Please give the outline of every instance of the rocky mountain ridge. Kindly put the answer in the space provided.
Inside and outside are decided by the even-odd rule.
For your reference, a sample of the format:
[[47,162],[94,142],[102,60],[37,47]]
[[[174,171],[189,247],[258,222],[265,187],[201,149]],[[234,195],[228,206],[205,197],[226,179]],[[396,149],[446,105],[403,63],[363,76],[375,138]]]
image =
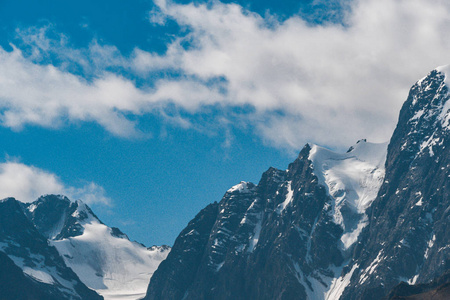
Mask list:
[[171,252],[152,277],[145,299],[381,299],[400,282],[425,283],[441,275],[449,269],[450,259],[449,231],[447,227],[450,216],[449,189],[450,167],[449,156],[450,106],[447,77],[450,73],[448,66],[433,71],[413,86],[400,114],[398,125],[389,144],[376,145],[361,141],[342,154],[332,152],[314,145],[306,145],[297,158],[286,170],[268,169],[257,185],[243,182],[227,191],[221,201],[210,205],[199,213],[179,235]]
[[447,76],[450,72],[447,67],[435,70],[412,87],[407,100],[401,110],[398,124],[389,144],[386,166],[386,176],[377,196],[369,211],[369,225],[362,234],[349,267],[354,270],[351,282],[343,294],[344,299],[376,299],[385,294],[394,286],[403,280],[412,283],[426,283],[441,275],[450,268],[450,239],[448,227],[450,215],[450,128],[449,124],[450,110]]
[[[317,290],[324,292],[341,270],[362,228],[367,224],[364,209],[376,198],[376,191],[383,181],[386,144],[373,144],[361,140],[348,153],[338,154],[317,146],[306,145],[297,159],[284,171],[271,168],[264,173],[258,185],[242,182],[227,191],[222,200],[209,206],[197,216],[179,236],[168,259],[161,263],[150,284],[146,299],[287,299],[312,297]],[[166,277],[175,274],[187,272],[185,259],[189,260],[190,275],[182,285]],[[319,168],[323,172],[319,178],[314,172]],[[195,253],[195,259],[185,253]],[[176,290],[181,286],[186,286],[186,290]],[[205,218],[209,220],[206,226],[203,222]],[[334,196],[328,195],[331,190]]]

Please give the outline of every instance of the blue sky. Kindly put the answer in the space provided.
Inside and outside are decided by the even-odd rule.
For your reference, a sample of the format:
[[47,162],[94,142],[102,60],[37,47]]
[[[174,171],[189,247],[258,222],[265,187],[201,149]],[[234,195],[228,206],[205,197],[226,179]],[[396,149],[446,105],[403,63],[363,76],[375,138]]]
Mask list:
[[220,200],[227,189],[242,180],[256,182],[268,167],[286,168],[304,144],[310,142],[342,151],[361,137],[379,143],[388,140],[397,120],[397,115],[411,85],[435,67],[449,62],[450,5],[440,0],[280,1],[143,1],[58,1],[2,0],[0,6],[0,129],[3,160],[0,166],[0,189],[4,196],[14,196],[23,201],[31,201],[41,193],[61,193],[86,200],[106,224],[119,227],[132,238],[147,244],[172,244],[177,234],[198,211],[209,203]]

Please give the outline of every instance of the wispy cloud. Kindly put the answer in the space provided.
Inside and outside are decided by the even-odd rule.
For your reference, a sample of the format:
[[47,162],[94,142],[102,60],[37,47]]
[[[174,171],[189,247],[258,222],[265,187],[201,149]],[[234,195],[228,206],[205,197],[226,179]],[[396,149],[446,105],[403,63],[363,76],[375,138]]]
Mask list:
[[113,204],[110,198],[106,196],[106,192],[104,188],[93,182],[89,182],[81,187],[64,187],[64,193],[69,197],[73,199],[80,199],[88,204],[98,204],[109,205]]
[[22,202],[31,202],[35,200],[40,196],[47,194],[60,194],[68,196],[72,200],[80,199],[89,204],[96,204],[111,205],[112,201],[107,197],[104,188],[91,181],[80,187],[73,187],[65,184],[54,174],[44,170],[31,166],[26,165],[17,161],[8,161],[0,164],[0,199],[8,197],[13,197]]
[[[350,12],[344,20],[344,24],[328,24],[312,26],[298,17],[292,17],[282,22],[247,11],[235,4],[183,5],[159,0],[159,10],[152,10],[149,20],[161,24],[168,18],[189,30],[188,34],[178,38],[169,44],[166,53],[158,54],[136,49],[130,57],[122,57],[115,47],[100,45],[94,41],[88,50],[71,49],[65,59],[61,53],[59,65],[44,64],[36,58],[39,54],[54,51],[63,53],[68,44],[60,41],[57,45],[45,42],[46,34],[23,32],[23,40],[36,49],[34,55],[26,55],[17,48],[9,52],[0,49],[0,93],[1,121],[4,126],[19,128],[27,124],[54,127],[70,122],[85,121],[99,122],[106,130],[120,136],[140,135],[133,117],[152,113],[165,115],[165,108],[172,105],[183,111],[183,117],[177,116],[180,124],[190,124],[185,128],[193,128],[199,121],[195,117],[208,112],[207,107],[220,107],[223,115],[214,120],[232,118],[228,124],[249,124],[268,143],[277,147],[298,148],[308,141],[339,147],[343,147],[362,137],[375,141],[387,140],[393,130],[401,104],[406,98],[409,87],[418,79],[435,67],[450,62],[450,40],[446,37],[450,29],[450,2],[439,0],[362,0],[352,2]],[[90,76],[73,71],[71,64],[82,66]],[[251,107],[240,113],[226,114],[228,110],[238,107]],[[133,78],[138,78],[149,84],[138,87]]]

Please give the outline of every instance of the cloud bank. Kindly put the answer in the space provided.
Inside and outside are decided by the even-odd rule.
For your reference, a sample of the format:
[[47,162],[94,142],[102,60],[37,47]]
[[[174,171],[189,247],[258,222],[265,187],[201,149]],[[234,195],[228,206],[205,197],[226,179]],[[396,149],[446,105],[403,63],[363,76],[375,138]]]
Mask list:
[[0,200],[9,197],[13,197],[22,202],[30,202],[34,201],[39,197],[46,194],[61,194],[66,196],[73,200],[80,199],[89,204],[98,204],[111,205],[111,200],[106,196],[103,188],[92,182],[88,183],[81,187],[73,187],[65,185],[56,175],[35,167],[26,165],[19,162],[9,161],[0,164]]
[[[159,11],[152,10],[149,20],[164,25],[164,18],[173,20],[189,32],[171,42],[163,55],[137,49],[128,57],[123,57],[114,46],[92,44],[87,50],[70,49],[63,43],[45,42],[45,35],[30,34],[24,40],[33,50],[33,55],[25,55],[18,47],[9,52],[0,48],[0,121],[2,125],[18,129],[28,124],[50,127],[57,127],[67,123],[83,121],[96,122],[117,136],[135,136],[141,134],[136,123],[147,114],[167,115],[167,108],[175,107],[183,112],[176,123],[188,128],[204,125],[198,116],[209,113],[209,107],[215,107],[217,116],[212,120],[229,119],[226,124],[250,125],[269,145],[297,150],[307,141],[335,147],[344,147],[363,137],[376,141],[388,140],[396,123],[399,110],[411,85],[433,68],[450,62],[450,40],[446,37],[450,29],[450,2],[441,0],[361,0],[352,2],[350,11],[342,24],[326,24],[314,26],[295,16],[281,22],[272,16],[262,17],[235,4],[182,5],[159,0]],[[39,57],[52,51],[59,54],[60,64],[43,64]],[[74,64],[90,74],[74,72]],[[234,108],[245,108],[236,114]],[[146,83],[137,85],[137,80]]]

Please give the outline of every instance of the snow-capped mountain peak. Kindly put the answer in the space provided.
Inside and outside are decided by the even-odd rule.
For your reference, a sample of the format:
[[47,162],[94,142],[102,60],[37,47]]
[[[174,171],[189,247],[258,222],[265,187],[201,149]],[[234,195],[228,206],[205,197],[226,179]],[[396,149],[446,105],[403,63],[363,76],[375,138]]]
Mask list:
[[227,193],[232,193],[236,192],[241,193],[248,193],[253,190],[254,190],[255,185],[254,184],[249,182],[241,181],[240,183],[234,186],[227,191]]
[[[25,204],[18,201],[13,198],[9,198],[4,201],[0,201],[0,251],[7,255],[8,259],[15,264],[19,271],[32,281],[31,285],[38,288],[38,290],[46,295],[44,299],[101,299],[96,293],[86,287],[72,270],[66,266],[63,259],[58,253],[56,249],[49,244],[48,240],[39,230],[39,228],[46,232],[49,227],[41,226],[37,226],[26,212]],[[0,289],[2,292],[1,298],[8,299],[19,299],[4,294],[4,290]],[[40,206],[45,207],[42,201],[35,201],[35,212]],[[49,216],[52,221],[55,216],[50,214]],[[41,218],[37,218],[38,222],[43,220]]]
[[327,188],[328,192],[332,199],[331,205],[332,209],[333,221],[341,226],[344,231],[344,233],[341,239],[344,249],[348,249],[356,241],[359,234],[367,223],[367,217],[365,212],[376,197],[384,177],[384,167],[386,156],[388,143],[369,143],[364,140],[360,140],[345,153],[337,153],[317,145],[313,145],[308,158],[312,161],[314,173],[318,178],[320,183]]
[[67,237],[80,235],[83,233],[85,224],[93,223],[102,223],[88,206],[82,200],[72,201],[61,195],[46,195],[41,197],[33,203],[25,204],[25,212],[29,217],[41,233],[46,237],[50,239],[62,239]]
[[153,247],[149,249],[143,245],[129,240],[127,236],[117,228],[111,228],[102,223],[87,205],[81,200],[72,201],[63,196],[55,195],[47,195],[30,204],[25,204],[25,212],[41,233],[50,240],[50,244],[56,248],[66,263],[78,276],[85,285],[101,294],[106,299],[137,299],[144,296],[149,280],[161,261],[165,259],[171,248],[166,247]]
[[443,146],[445,142],[445,132],[450,131],[450,97],[449,93],[450,79],[450,65],[446,65],[438,68],[432,71],[424,78],[418,81],[412,88],[410,93],[411,101],[405,102],[404,112],[404,116],[407,121],[406,123],[405,134],[401,139],[402,146],[400,150],[415,153],[416,158],[425,154],[433,157],[435,153],[435,148]]

